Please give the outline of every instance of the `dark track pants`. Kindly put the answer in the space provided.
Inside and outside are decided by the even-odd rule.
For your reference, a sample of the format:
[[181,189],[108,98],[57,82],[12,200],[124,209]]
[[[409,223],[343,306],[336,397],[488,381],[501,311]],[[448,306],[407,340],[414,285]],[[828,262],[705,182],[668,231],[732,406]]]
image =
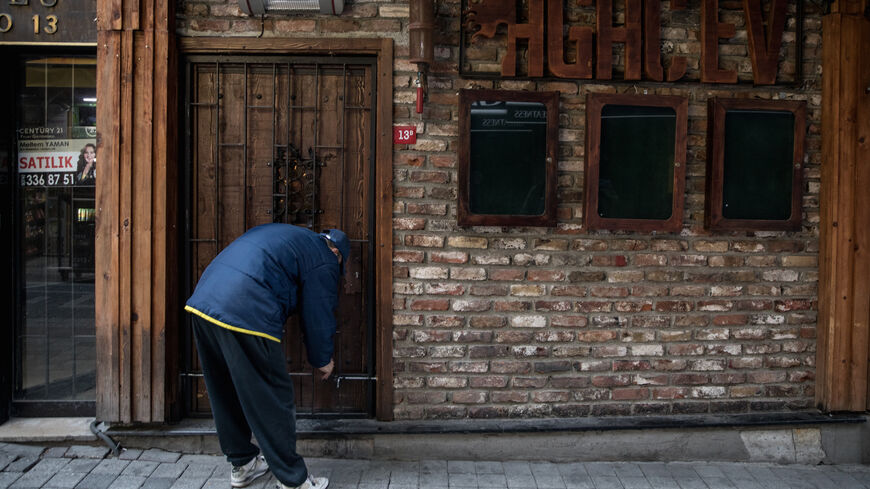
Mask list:
[[[295,409],[293,383],[285,368],[285,359],[281,344],[258,336],[230,331],[192,314],[193,331],[215,422],[220,445],[229,462],[236,466],[245,464],[262,451],[274,476],[285,485],[294,486],[301,485],[307,477],[307,470],[303,458],[296,453]],[[252,431],[261,448],[251,442]]]

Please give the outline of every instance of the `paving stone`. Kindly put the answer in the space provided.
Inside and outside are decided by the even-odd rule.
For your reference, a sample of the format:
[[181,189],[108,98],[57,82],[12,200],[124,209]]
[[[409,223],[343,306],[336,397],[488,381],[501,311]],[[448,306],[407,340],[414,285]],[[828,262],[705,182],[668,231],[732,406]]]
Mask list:
[[641,463],[637,464],[643,475],[648,478],[652,477],[665,478],[670,478],[673,476],[665,463],[657,462],[652,462],[650,463]]
[[[142,486],[141,489],[169,489],[177,478],[149,477]],[[223,488],[227,488],[226,480],[224,480]]]
[[[227,481],[226,478],[213,478],[208,480],[207,480],[205,484],[203,485],[202,489],[226,489],[227,485]],[[332,483],[329,484],[332,486]]]
[[22,457],[7,465],[3,470],[9,472],[25,472],[29,470],[41,460],[37,457]]
[[558,473],[537,473],[533,476],[538,489],[566,489],[566,484]]
[[631,463],[618,463],[614,465],[614,470],[617,476],[621,478],[626,477],[644,477],[644,474],[640,468],[640,467],[635,464]]
[[[362,471],[352,470],[335,470],[329,478],[330,480],[330,487],[333,483],[338,484],[351,484],[355,485],[360,483],[362,474]],[[318,474],[314,475],[318,477]]]
[[5,469],[4,468],[17,459],[17,456],[13,454],[8,454],[0,452],[0,470]]
[[730,481],[753,481],[755,480],[751,473],[741,464],[733,463],[726,464],[720,463],[719,464],[715,464]]
[[477,487],[478,484],[477,479],[477,475],[474,473],[448,473],[448,482],[450,487],[457,486],[470,486]]
[[122,460],[134,460],[138,459],[143,452],[143,450],[137,449],[123,449],[118,457],[118,458]]
[[417,485],[420,475],[418,471],[412,471],[397,470],[391,472],[389,481],[391,486],[394,485]]
[[733,482],[728,479],[724,477],[702,477],[703,480],[707,485],[709,489],[730,489],[738,487]]
[[447,473],[447,461],[441,460],[424,460],[420,462],[420,469],[421,473]]
[[504,474],[504,468],[501,462],[475,462],[475,469],[477,474]]
[[563,480],[567,489],[594,489],[594,483],[589,475],[581,475],[577,474],[575,475],[563,476]]
[[184,454],[176,461],[178,462],[191,464],[194,463],[204,465],[211,465],[215,466],[224,464],[228,466],[229,464],[224,456],[195,455]]
[[42,459],[27,472],[29,474],[33,473],[38,474],[44,473],[53,475],[69,464],[70,460],[62,458],[51,458],[49,459]]
[[598,462],[594,462],[592,463],[585,463],[586,469],[589,475],[595,477],[611,476],[616,477],[616,471],[614,465],[610,463]]
[[504,472],[508,478],[520,476],[524,476],[531,477],[532,475],[531,469],[528,462],[503,462]]
[[19,478],[23,475],[23,473],[17,472],[2,472],[0,475],[0,489],[6,489]]
[[726,477],[722,470],[718,467],[714,465],[695,465],[694,468],[697,474],[703,478],[717,478]]
[[68,447],[52,447],[45,450],[42,455],[43,458],[59,458],[63,457],[66,452],[68,451]]
[[[365,460],[356,460],[340,459],[331,461],[330,465],[335,472],[344,471],[351,471],[362,472],[369,467],[369,461]],[[446,473],[446,462],[440,461],[443,463],[442,470]],[[422,463],[418,464],[422,467]]]
[[680,489],[708,489],[706,484],[699,477],[691,478],[679,477],[674,480],[676,480]]
[[167,478],[176,479],[181,476],[187,467],[187,464],[173,463],[160,463],[150,476],[152,478]]
[[159,464],[156,462],[134,460],[127,465],[121,473],[121,475],[128,475],[148,477],[155,471]]
[[3,444],[2,451],[6,453],[16,455],[20,457],[39,457],[45,450],[46,447],[6,443],[8,444]]
[[667,463],[666,465],[668,469],[671,476],[675,478],[684,478],[691,479],[698,478],[698,474],[694,469],[693,465],[681,462],[675,463]]
[[508,488],[513,489],[525,489],[534,488],[536,483],[534,478],[530,475],[525,476],[523,475],[519,475],[515,476],[508,476],[507,478]]
[[175,463],[183,456],[180,453],[170,452],[158,449],[147,449],[139,455],[138,460],[165,463]]
[[101,461],[94,459],[73,459],[59,470],[62,472],[79,473],[87,474],[97,466]]
[[651,476],[647,476],[647,480],[653,489],[673,489],[679,487],[677,483],[673,478],[667,477]]
[[[216,471],[217,467],[213,465],[194,463],[189,463],[182,476],[183,477],[196,477],[205,480],[211,477]],[[229,474],[231,469],[228,463],[225,468],[227,474]]]
[[65,455],[67,458],[86,458],[103,459],[111,450],[105,446],[94,446],[74,445],[69,448]]
[[619,479],[625,489],[652,489],[652,487],[648,480],[644,477],[618,476]]
[[623,489],[623,486],[619,478],[614,475],[595,475],[591,477],[595,485],[596,489]]
[[112,474],[100,474],[90,473],[83,478],[76,487],[76,489],[108,489],[116,478],[116,475]]
[[479,488],[502,488],[506,486],[507,482],[506,478],[504,474],[492,473],[485,473],[481,474],[477,474],[478,484]]
[[[54,472],[42,469],[38,471],[35,467],[16,480],[10,487],[16,489],[20,489],[41,488],[54,474]],[[48,460],[59,460],[57,459],[45,459]]]
[[84,473],[62,472],[58,472],[42,487],[45,489],[71,489],[76,487],[76,485],[87,475]]
[[92,473],[103,474],[119,475],[130,462],[128,461],[116,459],[102,459],[99,463],[92,471]]
[[186,477],[182,476],[182,477],[176,480],[170,488],[171,489],[200,489],[205,483],[208,479],[208,477]]
[[447,462],[447,470],[448,474],[476,474],[475,462],[469,461],[455,461],[451,460]]
[[140,476],[118,476],[111,484],[111,489],[139,489],[144,483],[146,479]]
[[378,484],[387,485],[389,481],[390,471],[383,467],[370,467],[363,472],[361,476],[361,482],[369,484]]
[[[420,474],[419,484],[421,489],[433,487],[439,487],[443,486],[445,487],[449,485],[449,480],[448,475],[445,471],[441,473],[424,473]],[[366,480],[361,480],[359,484],[368,483],[370,482]]]
[[[266,477],[262,477],[257,479],[249,486],[245,489],[275,489],[277,481],[271,473]],[[222,480],[227,481],[228,479],[227,477]],[[217,478],[216,476],[211,478]],[[229,484],[226,481],[225,484]]]

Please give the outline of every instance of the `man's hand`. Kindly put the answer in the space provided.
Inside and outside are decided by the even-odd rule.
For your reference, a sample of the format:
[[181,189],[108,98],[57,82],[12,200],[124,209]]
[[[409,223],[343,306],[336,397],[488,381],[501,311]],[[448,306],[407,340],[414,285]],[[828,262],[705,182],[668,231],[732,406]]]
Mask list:
[[327,380],[333,372],[334,366],[334,361],[331,359],[327,365],[317,368],[321,375],[321,380]]

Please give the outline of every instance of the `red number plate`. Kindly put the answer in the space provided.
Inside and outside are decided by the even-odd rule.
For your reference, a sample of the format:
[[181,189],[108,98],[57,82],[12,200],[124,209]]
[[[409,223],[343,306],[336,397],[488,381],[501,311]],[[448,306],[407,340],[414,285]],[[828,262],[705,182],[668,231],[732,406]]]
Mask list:
[[416,126],[394,126],[393,128],[394,144],[416,144]]

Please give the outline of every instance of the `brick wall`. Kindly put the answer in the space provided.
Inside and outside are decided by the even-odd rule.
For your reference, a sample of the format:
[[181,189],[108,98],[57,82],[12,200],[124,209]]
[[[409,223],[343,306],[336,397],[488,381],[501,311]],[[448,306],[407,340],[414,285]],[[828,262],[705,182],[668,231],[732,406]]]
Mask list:
[[[721,67],[738,69],[740,85],[703,85],[698,82],[700,4],[691,1],[685,11],[671,12],[663,5],[663,53],[686,55],[690,65],[685,81],[676,83],[620,82],[620,49],[614,51],[614,82],[543,79],[480,80],[458,77],[459,0],[437,0],[439,32],[424,117],[414,114],[416,65],[407,62],[407,3],[355,1],[349,4],[341,17],[293,17],[265,20],[265,37],[390,37],[395,40],[394,123],[417,125],[418,144],[397,147],[394,153],[394,328],[395,412],[396,419],[760,412],[809,409],[813,406],[817,303],[821,81],[821,14],[808,2],[804,21],[802,83],[753,88],[742,10],[723,1],[720,20],[737,24],[737,36],[720,46]],[[624,232],[587,232],[582,226],[585,96],[593,92],[681,95],[690,99],[684,230],[678,234],[636,234]],[[558,226],[554,228],[460,227],[456,224],[458,89],[475,87],[561,92]],[[707,99],[712,96],[807,100],[808,115],[803,197],[803,224],[801,232],[711,233],[703,229]],[[183,35],[258,35],[261,22],[243,17],[234,1],[179,1],[179,32]],[[498,69],[504,42],[491,41],[469,46],[467,67],[477,70]],[[795,20],[789,16],[779,69],[781,80],[794,80]],[[568,22],[594,25],[594,10],[568,6]]]

